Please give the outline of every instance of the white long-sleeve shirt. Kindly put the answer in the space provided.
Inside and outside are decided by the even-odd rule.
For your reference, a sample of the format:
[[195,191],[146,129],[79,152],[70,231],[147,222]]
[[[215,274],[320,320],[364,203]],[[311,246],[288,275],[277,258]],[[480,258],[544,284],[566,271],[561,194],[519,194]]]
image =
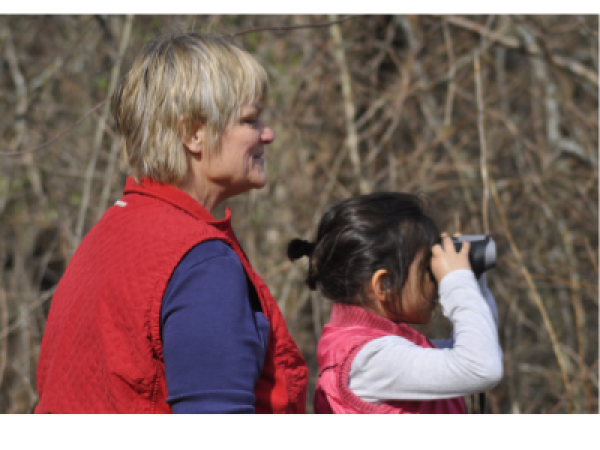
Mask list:
[[360,398],[369,402],[377,402],[383,400],[428,400],[458,397],[485,391],[497,385],[503,375],[502,352],[498,339],[496,303],[487,286],[485,274],[480,277],[479,285],[472,271],[464,269],[451,272],[442,279],[439,285],[439,295],[443,314],[453,323],[453,336],[449,339],[433,341],[439,348],[422,348],[404,338],[396,336],[388,336],[371,340],[359,351],[351,365],[349,387]]

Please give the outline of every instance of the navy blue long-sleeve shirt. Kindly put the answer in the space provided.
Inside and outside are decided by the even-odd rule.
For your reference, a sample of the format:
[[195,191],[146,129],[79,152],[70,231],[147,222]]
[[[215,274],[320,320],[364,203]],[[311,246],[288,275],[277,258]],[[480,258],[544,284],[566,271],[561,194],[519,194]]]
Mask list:
[[221,241],[215,240],[201,243],[188,252],[175,269],[165,291],[161,312],[161,333],[168,395],[167,402],[175,413],[254,413],[254,387],[262,371],[269,335],[269,323],[262,311],[257,297],[246,276],[239,258],[231,248]]

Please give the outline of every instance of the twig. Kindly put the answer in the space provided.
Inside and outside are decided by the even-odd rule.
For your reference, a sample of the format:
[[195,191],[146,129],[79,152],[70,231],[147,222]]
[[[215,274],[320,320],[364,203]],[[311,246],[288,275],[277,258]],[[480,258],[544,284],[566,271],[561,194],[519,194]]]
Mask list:
[[[562,278],[555,276],[536,273],[530,272],[531,277],[534,279],[544,280],[552,283],[559,284],[569,284],[572,282],[570,279]],[[594,292],[598,292],[599,288],[598,285],[594,285],[590,283],[579,281],[577,285],[581,288],[587,289]],[[510,261],[506,261],[510,264]],[[516,265],[515,268],[519,268]]]
[[295,111],[295,107],[298,106],[298,97],[301,91],[303,93],[303,87],[307,85],[310,80],[307,80],[315,67],[321,64],[323,59],[328,55],[329,50],[332,45],[330,41],[327,41],[322,47],[317,54],[308,64],[302,66],[300,70],[295,75],[297,82],[288,104],[291,105],[290,113],[294,119],[297,115]]
[[[337,154],[329,171],[327,183],[322,191],[317,204],[314,210],[312,225],[316,225],[320,219],[321,213],[323,208],[329,199],[338,179],[338,175],[342,162],[345,158],[346,154],[341,148]],[[286,310],[287,300],[291,289],[291,285],[298,272],[298,265],[293,265],[287,274],[284,282],[284,286],[278,299],[278,305],[282,313]],[[313,227],[309,227],[302,236],[302,239],[309,239],[312,232]],[[308,300],[308,297],[303,297],[302,304]],[[308,289],[302,293],[308,295]]]
[[598,262],[598,256],[594,254],[589,241],[589,237],[587,235],[584,239],[584,244],[589,257],[592,264],[597,275],[598,275],[598,265],[597,260]]
[[97,219],[102,215],[106,208],[111,191],[112,185],[112,178],[116,168],[118,152],[121,147],[121,142],[119,138],[115,138],[113,141],[108,163],[103,182],[103,187],[97,211]]
[[15,127],[16,133],[9,147],[12,153],[19,147],[25,135],[25,118],[28,108],[28,93],[26,81],[20,69],[17,52],[14,45],[9,27],[5,20],[0,21],[1,26],[0,35],[5,39],[6,58],[16,91],[17,102],[15,110]]
[[[548,413],[556,413],[559,409],[564,403],[570,403],[569,398],[567,393],[563,393],[560,397],[559,403],[553,408]],[[582,411],[574,411],[576,412],[593,413],[597,413],[597,411],[592,411],[592,398],[590,398],[589,408]],[[575,379],[570,382],[570,391],[577,387],[576,384],[579,380]],[[564,353],[568,354],[570,353],[570,349],[566,348]],[[569,355],[574,359],[576,360],[576,355]],[[594,378],[588,377],[586,373],[586,380]],[[593,374],[592,370],[588,371]],[[587,366],[585,371],[587,374]],[[592,369],[593,367],[589,368]]]
[[588,386],[586,373],[587,369],[585,362],[585,357],[587,350],[587,341],[585,333],[585,321],[586,323],[585,311],[581,299],[581,288],[580,277],[578,271],[578,261],[574,254],[573,243],[573,237],[563,219],[559,219],[557,225],[562,238],[565,250],[565,254],[570,270],[571,301],[574,313],[576,330],[578,345],[578,357],[577,361],[579,365],[582,385],[586,404],[585,410],[588,410],[591,403],[591,393]]
[[[40,294],[36,302],[26,305],[26,312],[32,312],[53,296],[57,286],[56,284],[55,286],[48,290]],[[0,333],[0,340],[4,339],[13,331],[19,328],[26,322],[26,318],[24,316],[20,316],[22,317],[10,325],[2,323],[2,330]]]
[[[8,310],[5,290],[2,288],[0,288],[0,330],[8,330]],[[2,385],[2,383],[7,360],[8,342],[0,342],[0,388]],[[2,340],[0,336],[0,341]]]
[[326,27],[331,25],[338,24],[353,18],[352,16],[347,16],[340,19],[334,20],[327,22],[315,24],[308,24],[284,26],[269,26],[252,28],[232,33],[227,36],[234,37],[254,32],[267,31],[284,31],[296,29]]
[[[100,149],[108,115],[110,111],[110,105],[107,101],[104,106],[97,129],[94,141],[94,145],[91,158],[86,171],[86,177],[84,183],[82,199],[77,222],[75,234],[76,242],[81,240],[83,233],[85,217],[89,202],[92,181],[97,159]],[[116,86],[121,67],[122,57],[127,47],[129,41],[134,15],[127,15],[124,23],[118,56],[118,61],[112,68],[108,92],[112,92]]]
[[50,66],[51,67],[44,68],[42,72],[30,81],[29,86],[30,91],[36,90],[38,88],[45,85],[58,71],[64,64],[65,60],[62,56],[58,56]]
[[598,386],[598,370],[599,360],[597,359],[589,368],[589,378],[596,388],[597,390]]
[[367,193],[371,190],[367,180],[363,180],[361,173],[361,164],[358,149],[358,139],[355,120],[355,107],[353,99],[351,79],[346,59],[343,40],[339,23],[335,15],[331,15],[331,24],[330,31],[335,45],[334,54],[340,70],[340,78],[344,108],[344,113],[346,128],[346,146],[354,171],[354,175],[358,182],[359,193]]
[[[472,212],[477,210],[470,191],[466,185],[469,177],[465,171],[459,169],[463,162],[457,147],[452,145],[450,137],[453,133],[459,131],[459,126],[449,129],[444,128],[436,114],[437,106],[435,97],[429,90],[429,82],[428,77],[421,63],[418,59],[414,59],[421,45],[408,18],[403,16],[398,19],[408,38],[409,44],[412,54],[412,64],[422,89],[423,95],[419,97],[419,104],[426,122],[426,123],[436,136],[436,143],[439,142],[450,155],[460,179],[465,182],[465,186],[463,190],[465,198],[468,207]],[[477,219],[477,215],[472,215],[475,221]],[[464,138],[468,138],[465,133]],[[469,54],[468,58],[472,58]]]
[[[541,334],[542,331],[539,324],[530,319],[525,312],[519,307],[519,299],[513,295],[511,296],[508,292],[506,286],[501,283],[497,286],[498,291],[501,293],[503,298],[508,299],[504,302],[508,304],[508,310],[507,315],[514,315],[519,321],[516,328],[517,333],[521,332],[523,327],[529,328],[535,335]],[[514,342],[520,343],[520,338],[514,338]],[[511,369],[515,369],[513,365]]]
[[[9,27],[7,23],[2,23],[4,25],[0,31],[4,35],[6,43],[6,55],[11,74],[16,88],[17,99],[17,103],[15,111],[15,126],[16,134],[13,140],[9,146],[11,152],[14,152],[22,143],[27,141],[26,122],[25,118],[30,105],[28,90],[26,81],[20,69],[18,56],[14,45]],[[38,169],[34,164],[30,154],[23,154],[23,161],[27,167],[28,176],[34,192],[41,200],[43,210],[47,200],[43,192],[40,174]]]
[[290,324],[289,328],[290,333],[295,334],[296,328],[300,320],[301,316],[300,314],[311,297],[311,291],[308,289],[304,289],[296,306],[294,312],[290,312],[288,316]]
[[71,45],[68,51],[64,52],[57,56],[52,64],[43,69],[42,72],[30,80],[29,85],[29,90],[32,92],[45,85],[67,64],[81,47],[83,45],[90,42],[90,38],[89,35],[93,32],[94,28],[93,26],[86,26],[82,36],[77,37],[72,41],[77,42],[72,47]]
[[290,293],[292,284],[295,279],[299,269],[296,265],[292,265],[290,269],[285,278],[281,292],[277,297],[278,306],[282,314],[286,317],[288,317],[286,314],[287,300]]
[[[14,75],[16,75],[16,82],[18,96],[20,100],[17,106],[16,113],[17,118],[16,122],[17,136],[14,147],[16,149],[20,142],[19,136],[23,135],[24,125],[24,116],[27,109],[27,104],[26,97],[27,87],[17,65],[15,67],[16,58],[16,54],[12,46],[12,41],[9,34],[10,32],[6,23],[3,28],[3,32],[7,41],[8,60]],[[29,90],[33,91],[50,79],[64,63],[64,58],[58,57],[50,69],[46,69],[39,75],[30,81]],[[57,140],[76,126],[97,108],[94,108],[73,125],[45,143],[32,148],[19,151],[13,150],[6,152],[0,152],[0,156],[15,156],[35,151],[45,147]],[[79,43],[75,46],[79,47]]]
[[[543,170],[547,169],[555,158],[560,154],[560,150],[559,145],[561,141],[560,124],[560,111],[556,95],[557,87],[548,75],[546,62],[542,60],[534,60],[532,63],[534,76],[536,77],[536,84],[535,88],[540,98],[543,98],[543,104],[545,107],[545,114],[538,114],[546,117],[546,133],[545,138],[547,143],[546,147],[552,152],[546,152],[542,155],[543,161]],[[524,38],[528,50],[535,53],[542,51],[549,61],[551,60],[550,53],[541,39],[537,39],[531,31],[524,24],[520,24],[520,31]],[[536,110],[538,99],[534,98]],[[539,129],[543,131],[543,125],[540,123]],[[542,94],[542,87],[546,88]],[[553,153],[554,157],[548,155]]]
[[456,86],[455,80],[456,68],[451,35],[448,28],[447,20],[443,17],[442,22],[444,38],[446,46],[446,51],[448,55],[449,72],[448,75],[450,79],[448,83],[448,90],[446,98],[444,117],[444,127],[450,127],[452,120],[452,116],[454,97]]
[[369,64],[372,68],[370,71],[371,73],[371,83],[375,86],[378,71],[382,62],[387,55],[394,52],[392,45],[393,40],[396,35],[396,29],[397,29],[395,21],[391,19],[388,24],[385,35],[385,39],[381,42],[375,41],[372,46],[379,49],[378,53]]
[[[464,18],[456,16],[447,16],[447,20],[452,24],[471,31],[484,35],[490,40],[498,43],[510,48],[523,50],[527,54],[534,56],[543,56],[542,52],[536,52],[525,49],[518,39],[497,33],[489,30],[482,25]],[[589,69],[579,62],[558,55],[548,54],[552,63],[561,68],[566,69],[590,82],[595,86],[598,86],[598,74]]]
[[344,160],[345,152],[340,149],[329,171],[328,175],[328,179],[319,199],[318,206],[315,210],[313,217],[313,225],[317,224],[320,218],[321,211],[329,199],[337,181],[338,181],[338,175],[341,165],[342,161]]
[[63,135],[67,133],[77,126],[85,119],[106,103],[108,99],[105,99],[99,103],[91,109],[83,116],[76,122],[69,127],[64,130],[54,137],[47,141],[37,146],[32,148],[19,151],[9,152],[0,152],[0,156],[14,156],[36,151],[41,149],[60,139]]
[[319,295],[316,291],[311,291],[310,295],[312,310],[312,315],[313,329],[316,341],[320,339],[323,323],[321,309],[321,303]]
[[490,179],[490,189],[496,206],[500,221],[509,242],[510,247],[520,267],[520,270],[530,289],[532,299],[535,305],[539,310],[542,316],[543,321],[550,338],[553,350],[560,369],[564,386],[567,391],[570,387],[566,368],[564,364],[563,358],[560,352],[559,343],[555,333],[554,328],[547,313],[545,306],[541,299],[533,281],[529,271],[525,265],[520,251],[515,242],[509,227],[503,207],[492,179]]
[[[365,166],[369,166],[381,151],[385,145],[390,139],[400,123],[402,116],[403,106],[409,92],[410,72],[397,61],[397,64],[400,69],[400,87],[395,101],[391,109],[392,119],[385,132],[379,141],[368,154],[364,161],[365,161]],[[394,60],[398,59],[394,52],[390,50],[390,57]]]
[[584,22],[580,16],[576,16],[576,19],[578,22],[587,33],[593,37],[597,39],[596,40],[595,42],[598,43],[598,33],[597,31],[595,32],[589,28],[585,22]]
[[370,119],[380,110],[386,106],[387,106],[388,99],[382,95],[370,104],[370,105],[363,114],[356,122],[356,127],[359,131],[363,126],[367,124]]
[[[323,208],[330,197],[332,192],[335,187],[342,161],[344,160],[346,155],[344,151],[340,149],[337,154],[329,171],[327,183],[322,191],[317,204],[314,210],[312,225],[316,225],[318,223]],[[278,305],[282,313],[285,314],[287,303],[287,299],[291,290],[291,285],[298,272],[298,265],[293,264],[290,269],[285,278],[284,284],[281,293],[278,297]],[[302,236],[302,239],[309,239],[312,232],[312,227],[309,227]]]
[[484,120],[484,105],[480,69],[480,60],[478,50],[475,49],[474,64],[477,104],[477,123],[480,146],[480,168],[482,179],[483,188],[482,209],[482,217],[485,234],[489,234],[489,221],[488,212],[489,190],[489,185],[487,163],[487,149]]
[[[532,78],[530,99],[531,103],[531,113],[533,124],[533,129],[536,142],[537,152],[532,152],[540,154],[539,149],[547,148],[546,135],[544,132],[544,116],[545,111],[542,107],[544,97],[542,92],[547,80],[547,73],[545,61],[539,58],[530,59],[530,65],[532,69],[533,79]],[[524,24],[520,24],[517,28],[525,43],[525,48],[530,52],[539,52],[539,47],[531,31]],[[540,155],[541,160],[544,155]]]
[[[438,85],[450,81],[452,73],[457,73],[458,71],[472,62],[473,52],[469,52],[455,60],[454,68],[450,71],[433,80],[423,84],[420,89],[423,90],[430,91]],[[510,20],[505,16],[501,16],[503,19],[499,29],[494,33],[500,34],[508,29],[510,25]],[[492,42],[488,40],[482,41],[479,47],[480,53],[485,53],[492,44]],[[459,86],[455,85],[458,91]],[[415,53],[416,54],[419,47]]]
[[526,148],[532,152],[536,151],[535,143],[531,142],[525,135],[524,133],[520,131],[515,123],[505,114],[489,108],[485,112],[486,116],[501,121],[514,138],[523,143]]
[[397,164],[394,152],[390,151],[388,154],[388,165],[389,185],[390,189],[394,191],[397,190],[397,173],[396,166]]

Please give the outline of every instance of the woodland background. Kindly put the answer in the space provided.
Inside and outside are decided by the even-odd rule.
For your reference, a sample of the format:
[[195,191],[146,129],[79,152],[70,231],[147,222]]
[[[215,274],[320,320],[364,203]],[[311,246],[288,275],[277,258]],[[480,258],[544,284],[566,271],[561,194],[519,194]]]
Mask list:
[[[315,345],[331,305],[303,285],[306,264],[286,261],[286,243],[294,237],[312,238],[316,223],[327,206],[349,196],[377,190],[400,190],[426,195],[442,229],[470,234],[490,233],[498,243],[498,265],[487,277],[498,304],[505,373],[502,382],[488,393],[488,413],[598,413],[598,16],[381,16],[355,16],[323,26],[344,16],[265,16],[0,16],[0,320],[0,413],[30,413],[36,403],[36,362],[54,289],[83,236],[121,194],[125,177],[119,169],[118,137],[106,103],[102,104],[145,41],[163,32],[178,29],[237,35],[233,41],[257,56],[269,73],[272,90],[264,117],[277,136],[266,154],[269,183],[265,188],[231,200],[234,228],[252,263],[270,287],[310,367],[309,412],[316,373]],[[423,328],[432,338],[448,334],[448,322],[438,313],[432,324]]]

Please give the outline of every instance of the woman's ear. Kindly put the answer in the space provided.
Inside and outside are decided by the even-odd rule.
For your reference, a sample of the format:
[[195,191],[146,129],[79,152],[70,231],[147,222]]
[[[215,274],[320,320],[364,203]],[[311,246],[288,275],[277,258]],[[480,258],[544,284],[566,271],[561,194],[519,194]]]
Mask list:
[[197,130],[188,136],[183,138],[182,141],[185,147],[191,152],[199,156],[202,152],[204,140],[204,126],[200,125]]
[[388,302],[391,300],[390,290],[389,285],[389,278],[388,271],[384,269],[379,269],[372,275],[371,282],[371,289],[373,294],[379,302],[383,303]]

